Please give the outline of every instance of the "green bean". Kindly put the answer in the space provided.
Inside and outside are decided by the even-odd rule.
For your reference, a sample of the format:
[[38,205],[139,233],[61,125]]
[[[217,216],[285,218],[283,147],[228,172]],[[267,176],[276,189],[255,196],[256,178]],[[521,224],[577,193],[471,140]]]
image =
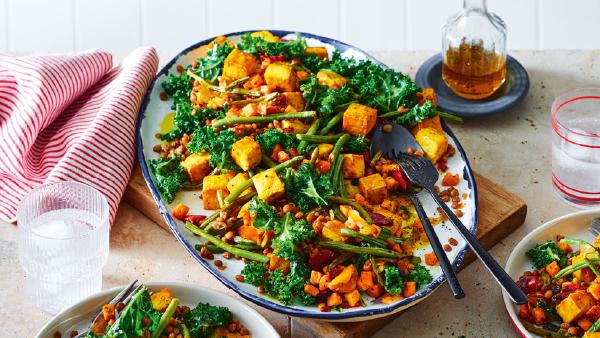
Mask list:
[[381,157],[383,153],[380,150],[376,152],[372,159],[371,158],[370,166],[374,166]]
[[336,249],[357,254],[366,254],[378,257],[395,258],[402,258],[406,256],[390,250],[382,248],[374,247],[362,247],[338,242],[328,241],[319,241],[318,243],[321,247],[331,249]]
[[329,265],[328,264],[329,269],[332,269],[338,265],[339,265],[350,259],[354,254],[350,252],[345,252],[333,259]]
[[348,199],[349,198],[348,194],[346,190],[343,174],[340,174],[339,177],[339,192],[341,197],[344,198]]
[[248,99],[233,101],[229,102],[229,105],[245,105],[251,103],[255,103],[263,101],[269,101],[277,97],[279,94],[278,92],[274,92],[263,96],[252,99]]
[[260,123],[271,122],[276,120],[293,119],[301,119],[315,117],[317,112],[313,111],[305,111],[303,112],[295,112],[275,114],[264,116],[235,117],[225,118],[218,120],[214,121],[211,125],[213,127],[217,127],[236,124],[245,124]]
[[254,241],[242,238],[241,236],[236,236],[233,238],[235,243],[239,244],[256,245],[256,244]]
[[[239,185],[232,191],[230,193],[224,200],[225,204],[229,204],[233,202],[239,195],[253,184],[252,178],[250,178]],[[285,169],[294,165],[303,159],[303,156],[296,156],[287,161],[277,165],[275,167],[271,168],[277,172],[279,172]]]
[[215,246],[211,244],[197,244],[194,246],[197,251],[199,251],[203,248],[205,248],[211,252],[212,253],[221,253],[225,252],[224,250]]
[[[311,125],[308,130],[307,129],[306,135],[314,135],[318,129],[320,123],[320,119],[315,119],[315,120]],[[306,141],[300,141],[299,145],[298,145],[297,149],[300,154],[304,154],[305,150],[306,147],[308,142]]]
[[202,237],[216,246],[224,250],[240,257],[264,263],[268,262],[270,258],[264,255],[241,249],[231,245],[201,229],[189,222],[187,222],[185,227],[193,233]]
[[462,117],[451,114],[447,112],[438,111],[438,115],[443,118],[451,121],[455,123],[462,124],[464,123],[464,120],[462,118]]
[[[216,211],[212,214],[207,217],[199,227],[205,229],[218,217],[221,212],[225,211],[229,211],[233,209],[237,206],[241,205],[245,203],[251,199],[256,195],[256,191],[252,191],[252,192],[245,194],[238,199],[233,203],[231,203]],[[242,193],[245,189],[238,191],[238,195]],[[227,196],[224,200],[225,203],[227,203]],[[251,178],[250,181],[251,183]],[[246,187],[247,188],[250,186]]]
[[180,330],[183,336],[183,338],[191,338],[191,334],[188,327],[184,324],[183,323],[179,323]]
[[330,161],[333,163],[342,149],[342,148],[346,142],[350,139],[350,135],[345,133],[344,133],[336,142],[330,155],[329,156]]
[[360,215],[367,223],[372,224],[372,220],[370,216],[366,210],[358,203],[349,199],[344,198],[335,196],[331,196],[326,199],[330,202],[337,204],[344,204],[349,205],[355,208]]
[[338,220],[345,223],[347,219],[343,214],[337,205],[335,205],[332,207],[334,214]]
[[245,77],[243,77],[232,82],[225,87],[225,89],[230,89],[238,85],[239,84],[245,83],[250,78],[247,76]]
[[261,154],[261,158],[262,162],[263,163],[270,168],[272,168],[276,166],[275,162],[270,158],[266,155],[265,154]]
[[376,262],[374,258],[373,257],[369,257],[369,259],[371,263],[371,269],[375,275],[376,279],[379,284],[384,285],[384,281],[379,271],[378,271]]
[[555,280],[571,274],[577,271],[590,266],[591,265],[600,263],[600,258],[595,258],[593,259],[586,259],[578,262],[566,267],[558,272],[553,278]]
[[[194,79],[204,84],[208,88],[215,91],[223,93],[248,95],[255,96],[259,96],[263,95],[258,91],[254,90],[249,90],[241,88],[237,88],[229,89],[232,87],[242,82],[235,83],[237,80],[233,82],[228,87],[222,87],[211,84],[206,81],[190,70],[188,70],[188,75]],[[243,82],[249,78],[246,78]]]
[[304,141],[311,143],[332,143],[336,142],[339,138],[343,136],[343,134],[328,135],[324,136],[320,135],[298,134],[296,134],[296,136],[299,140]]
[[389,118],[399,116],[404,114],[408,111],[399,112],[401,111],[389,111],[391,112],[387,112],[378,116],[380,118]]
[[375,245],[379,247],[387,247],[387,242],[383,240],[371,237],[368,236],[352,230],[347,228],[342,228],[341,230],[341,234],[356,238],[373,245]]
[[343,111],[338,113],[330,119],[326,125],[319,131],[319,135],[327,135],[328,132],[334,127],[338,124],[343,117]]
[[329,172],[330,177],[331,175],[331,180],[333,185],[335,190],[338,190],[336,189],[338,182],[339,184],[339,175],[343,162],[343,158],[339,157],[333,162],[333,166]]
[[151,338],[159,338],[167,326],[169,322],[173,316],[180,302],[179,298],[172,298],[170,302],[161,316],[158,324],[151,336]]

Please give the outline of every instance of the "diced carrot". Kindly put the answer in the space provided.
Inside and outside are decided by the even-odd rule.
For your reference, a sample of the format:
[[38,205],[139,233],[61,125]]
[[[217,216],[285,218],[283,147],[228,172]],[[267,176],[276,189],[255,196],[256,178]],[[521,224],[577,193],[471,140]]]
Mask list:
[[586,317],[581,317],[577,322],[578,325],[585,331],[586,331],[593,325],[593,321]]
[[562,242],[558,242],[557,244],[558,248],[562,250],[567,253],[571,253],[573,251],[570,245]]
[[535,324],[539,325],[544,324],[546,320],[546,316],[544,310],[538,307],[534,307],[532,311],[532,316]]
[[370,297],[375,298],[376,298],[380,297],[383,293],[383,289],[382,285],[378,284],[374,284],[374,285],[370,287],[367,291],[367,293]]
[[405,282],[403,291],[402,293],[403,297],[407,298],[415,294],[416,292],[416,282],[412,281],[407,281],[409,282]]
[[454,186],[458,185],[459,181],[459,176],[458,174],[454,175],[448,172],[444,175],[444,176],[442,180],[442,186]]
[[173,217],[180,220],[184,220],[188,213],[190,209],[187,205],[179,203],[174,209],[173,208],[172,215]]
[[328,296],[327,299],[327,305],[331,307],[341,305],[343,301],[341,296],[336,292],[334,292]]
[[311,273],[310,279],[310,283],[314,285],[318,285],[320,280],[323,275],[322,273],[318,271],[312,270]]
[[331,164],[329,161],[317,160],[316,165],[315,165],[319,173],[326,173],[330,170],[331,166]]
[[553,261],[545,267],[545,271],[551,276],[549,277],[554,277],[560,270],[560,268],[556,261]]
[[372,271],[362,271],[359,279],[357,283],[357,286],[360,291],[366,291],[371,287],[373,286],[373,275]]
[[349,305],[352,307],[359,305],[361,300],[360,293],[357,289],[354,289],[352,292],[344,294],[344,297]]
[[319,281],[319,290],[322,291],[326,290],[328,289],[328,285],[331,280],[331,278],[329,274],[325,275],[323,275]]
[[305,284],[307,285],[304,285],[304,292],[314,297],[316,297],[319,293],[319,289],[313,285],[309,284]]
[[425,254],[425,263],[430,266],[434,266],[438,264],[439,263],[437,257],[436,257],[434,252],[429,253]]

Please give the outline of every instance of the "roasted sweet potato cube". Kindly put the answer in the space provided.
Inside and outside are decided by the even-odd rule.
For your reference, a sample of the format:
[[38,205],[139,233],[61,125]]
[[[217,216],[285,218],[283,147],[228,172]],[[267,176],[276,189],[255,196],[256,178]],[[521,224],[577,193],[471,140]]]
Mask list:
[[600,283],[594,281],[594,282],[591,283],[587,290],[587,292],[593,296],[596,300],[600,300]]
[[[248,177],[248,173],[237,173],[227,184],[227,189],[231,192],[239,186],[239,185],[248,180],[249,176]],[[251,186],[250,188],[246,189],[241,195],[245,194],[251,191],[252,190]]]
[[281,126],[283,130],[289,133],[302,134],[306,133],[310,127],[310,126],[297,119],[291,119],[289,120],[282,120],[281,122]]
[[585,332],[582,338],[600,338],[600,332]]
[[373,279],[373,275],[372,271],[362,271],[358,280],[357,284],[357,288],[361,291],[366,291],[374,285]]
[[344,154],[343,157],[342,170],[342,174],[344,178],[349,179],[355,179],[363,177],[365,173],[365,163],[363,155],[353,154]]
[[273,169],[269,169],[264,171],[253,176],[252,179],[259,198],[267,201],[268,202],[274,201],[285,194],[285,188],[283,183],[277,173]]
[[230,80],[236,80],[248,76],[252,75],[259,67],[259,63],[257,59],[254,55],[244,52],[238,49],[233,49],[230,53],[226,58],[224,62],[223,71],[223,76]]
[[319,293],[319,289],[313,285],[309,284],[305,284],[304,288],[304,292],[314,297],[316,297]]
[[356,284],[358,279],[358,273],[354,265],[350,264],[343,269],[341,273],[328,283],[329,289],[336,292],[346,293],[350,292],[356,288]]
[[276,62],[271,64],[267,67],[265,71],[264,76],[266,83],[270,86],[274,86],[277,90],[281,91],[290,92],[298,91],[298,79],[296,73],[290,64],[280,62]]
[[264,39],[265,41],[272,42],[277,42],[280,40],[279,37],[275,36],[269,31],[264,30],[262,31],[258,31],[251,33],[251,36],[256,38],[257,37]]
[[154,292],[151,296],[151,300],[153,308],[158,311],[164,311],[167,307],[173,298],[173,294],[171,292],[168,288],[164,288],[157,292]]
[[387,193],[386,182],[380,174],[373,174],[366,177],[359,178],[359,188],[360,192],[367,200],[371,204],[380,204],[387,197]]
[[204,152],[198,153],[190,154],[181,164],[187,174],[189,180],[193,183],[197,183],[201,181],[212,170],[209,164],[210,158],[210,154]]
[[403,300],[404,298],[403,296],[397,295],[385,294],[385,295],[381,297],[381,302],[384,304],[390,304]]
[[341,305],[343,301],[341,296],[336,292],[334,292],[328,296],[327,301],[327,305],[331,307],[337,306]]
[[220,208],[218,197],[218,191],[224,199],[229,194],[229,190],[227,188],[227,184],[229,180],[229,175],[212,175],[206,176],[203,180],[202,198],[205,210],[216,210]]
[[258,229],[251,225],[243,225],[238,228],[238,232],[239,234],[242,238],[256,242],[258,245],[260,234],[261,236],[261,230]]
[[307,55],[314,55],[323,60],[328,60],[329,57],[327,49],[324,47],[307,47],[305,51]]
[[305,101],[302,92],[285,92],[281,94],[285,99],[286,104],[288,108],[293,108],[289,110],[292,110],[297,112],[305,110],[304,109]]
[[333,89],[339,89],[340,87],[348,82],[348,79],[341,75],[332,71],[326,70],[322,70],[317,73],[318,82],[322,85],[326,86]]
[[286,272],[289,271],[290,266],[288,261],[275,255],[271,255],[269,258],[269,270],[273,271],[279,269],[277,270],[282,270]]
[[235,163],[241,168],[245,171],[251,170],[257,166],[261,161],[261,155],[262,155],[260,146],[253,138],[249,137],[245,137],[233,143],[231,150],[231,155]]
[[344,297],[349,305],[352,307],[354,307],[360,304],[361,300],[360,293],[357,289],[354,289],[353,291],[344,294]]
[[356,103],[352,103],[346,110],[343,115],[343,131],[355,136],[360,134],[365,135],[369,134],[376,124],[377,116],[377,110],[368,106],[363,105]]
[[422,148],[428,158],[434,163],[436,163],[446,151],[448,147],[448,140],[444,132],[438,130],[430,127],[425,128],[416,128],[414,134],[416,140]]
[[311,284],[318,285],[320,280],[323,275],[321,272],[314,270],[311,271],[310,282]]
[[569,323],[578,318],[584,314],[593,306],[595,302],[593,297],[584,290],[577,290],[564,299],[557,305],[556,310],[565,323]]

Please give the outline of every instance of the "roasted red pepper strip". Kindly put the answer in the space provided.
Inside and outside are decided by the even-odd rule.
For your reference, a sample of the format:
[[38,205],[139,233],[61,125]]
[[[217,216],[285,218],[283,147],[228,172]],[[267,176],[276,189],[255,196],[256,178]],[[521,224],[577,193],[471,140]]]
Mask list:
[[391,176],[399,183],[400,187],[401,190],[406,191],[408,186],[408,183],[406,178],[405,178],[403,173],[399,170],[396,169],[391,171]]

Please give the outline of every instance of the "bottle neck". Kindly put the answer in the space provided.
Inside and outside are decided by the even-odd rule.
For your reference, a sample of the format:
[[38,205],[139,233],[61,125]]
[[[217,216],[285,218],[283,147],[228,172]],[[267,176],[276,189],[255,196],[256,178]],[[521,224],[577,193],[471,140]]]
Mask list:
[[481,9],[486,11],[487,9],[487,0],[464,0],[463,6],[465,10],[470,9]]

